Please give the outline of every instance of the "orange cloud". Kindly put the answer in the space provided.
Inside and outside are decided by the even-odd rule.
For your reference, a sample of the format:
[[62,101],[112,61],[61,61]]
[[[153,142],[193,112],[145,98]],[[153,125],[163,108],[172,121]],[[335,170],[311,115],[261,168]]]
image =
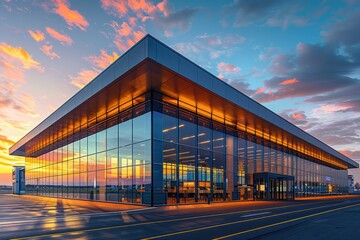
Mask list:
[[112,55],[106,54],[108,53],[104,50],[102,49],[100,50],[101,54],[100,56],[89,56],[87,59],[94,65],[99,68],[103,69],[107,67],[113,62],[117,59],[119,58],[119,56],[116,52],[112,52]]
[[295,78],[291,79],[285,80],[280,83],[280,85],[285,85],[294,84],[298,82],[299,82],[299,80]]
[[161,12],[165,15],[163,16],[168,16],[170,11],[168,5],[168,1],[166,0],[163,1],[157,4],[157,7],[160,11]]
[[1,158],[0,165],[0,185],[11,185],[11,174],[12,166],[17,165],[24,165],[24,159],[23,157],[11,156],[8,154],[8,150],[15,142],[8,138],[7,136],[0,134],[0,160]]
[[262,88],[258,88],[255,93],[256,94],[262,93],[266,90],[265,89],[263,86]]
[[49,56],[52,60],[56,58],[60,58],[60,56],[56,53],[52,51],[53,47],[52,45],[44,45],[41,47],[41,51],[46,55]]
[[40,72],[44,72],[44,68],[41,66],[39,62],[35,61],[32,57],[26,50],[21,47],[14,47],[4,42],[0,42],[0,58],[1,58],[8,63],[12,64],[19,63],[21,64],[23,68],[28,69],[35,69],[39,71]]
[[125,22],[124,22],[120,25],[122,26],[118,29],[118,33],[124,36],[129,36],[131,34],[132,30],[130,26]]
[[88,22],[78,11],[70,9],[69,6],[68,2],[65,0],[53,0],[53,2],[55,6],[54,12],[63,18],[69,26],[75,26],[84,31],[85,31],[89,24]]
[[134,45],[134,44],[142,38],[145,34],[142,27],[140,26],[136,26],[135,28],[131,28],[131,26],[125,22],[124,22],[120,25],[114,21],[110,23],[114,30],[116,35],[115,36],[114,43],[118,48],[120,51],[124,52]]
[[49,27],[47,27],[45,28],[49,35],[53,38],[57,40],[63,45],[72,45],[73,43],[73,41],[71,37],[65,34],[62,34],[58,32],[54,29]]
[[154,18],[156,13],[161,13],[165,16],[168,16],[170,11],[168,5],[169,5],[167,0],[165,0],[155,5],[151,1],[143,0],[101,0],[102,4],[102,8],[106,10],[111,14],[121,18],[128,14],[130,10],[134,12],[138,18],[144,21]]
[[[150,14],[154,12],[157,8],[157,7],[152,4],[152,3],[145,0],[128,0],[128,4],[130,8],[134,11],[141,11],[145,13]],[[164,5],[161,5],[161,7],[164,7]]]
[[41,41],[45,40],[45,36],[44,33],[38,30],[34,31],[30,30],[28,32],[33,39],[37,42],[41,42]]
[[92,70],[83,69],[82,71],[78,73],[78,75],[74,77],[70,77],[71,81],[72,84],[79,88],[83,88],[86,84],[92,80],[98,75],[100,71],[96,70],[98,69]]
[[305,119],[304,113],[303,115],[301,112],[296,112],[298,113],[292,113],[291,116],[293,119]]

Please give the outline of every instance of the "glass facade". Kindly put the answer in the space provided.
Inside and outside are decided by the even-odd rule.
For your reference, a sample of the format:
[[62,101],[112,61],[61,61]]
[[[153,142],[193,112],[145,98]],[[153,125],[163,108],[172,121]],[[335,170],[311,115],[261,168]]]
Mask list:
[[239,130],[234,124],[214,114],[155,92],[149,92],[127,102],[119,104],[107,111],[87,116],[78,126],[75,122],[67,133],[59,134],[50,141],[44,141],[28,151],[26,161],[26,188],[27,194],[69,198],[144,204],[167,204],[205,202],[217,202],[250,199],[263,196],[264,189],[254,181],[254,173],[273,173],[282,176],[292,176],[291,184],[282,184],[281,187],[293,192],[297,197],[347,193],[347,171],[322,164],[315,159],[269,140],[271,136],[267,139]]

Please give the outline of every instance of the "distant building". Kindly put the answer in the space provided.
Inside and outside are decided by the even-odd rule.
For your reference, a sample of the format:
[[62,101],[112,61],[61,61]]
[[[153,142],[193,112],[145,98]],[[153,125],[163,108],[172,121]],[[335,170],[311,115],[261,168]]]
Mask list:
[[147,35],[41,123],[10,148],[10,155],[26,156],[26,194],[81,199],[122,202],[151,205],[183,203],[234,201],[254,198],[278,200],[327,194],[348,194],[347,168],[358,168],[358,164],[292,124],[211,74],[151,36]]
[[352,175],[348,175],[348,181],[349,193],[354,193],[354,176]]

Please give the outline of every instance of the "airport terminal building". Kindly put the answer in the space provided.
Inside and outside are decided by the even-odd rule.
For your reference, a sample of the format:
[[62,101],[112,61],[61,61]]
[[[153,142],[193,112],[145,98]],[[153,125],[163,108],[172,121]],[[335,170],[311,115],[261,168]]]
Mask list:
[[153,205],[184,203],[232,201],[251,199],[285,200],[297,197],[348,193],[348,168],[357,168],[358,164],[292,124],[198,66],[148,34],[93,80],[9,149],[10,154],[26,157],[26,193],[32,195]]

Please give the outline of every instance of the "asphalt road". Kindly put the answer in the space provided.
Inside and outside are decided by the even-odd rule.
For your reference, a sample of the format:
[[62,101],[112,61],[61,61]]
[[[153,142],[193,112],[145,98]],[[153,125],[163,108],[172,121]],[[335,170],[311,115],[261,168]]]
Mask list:
[[308,239],[360,239],[360,196],[328,197],[314,198],[292,201],[283,201],[271,202],[267,201],[205,204],[160,207],[154,208],[133,206],[120,204],[106,204],[83,201],[72,201],[60,199],[5,195],[0,195],[0,239],[51,239],[55,238],[70,239],[211,239]]

